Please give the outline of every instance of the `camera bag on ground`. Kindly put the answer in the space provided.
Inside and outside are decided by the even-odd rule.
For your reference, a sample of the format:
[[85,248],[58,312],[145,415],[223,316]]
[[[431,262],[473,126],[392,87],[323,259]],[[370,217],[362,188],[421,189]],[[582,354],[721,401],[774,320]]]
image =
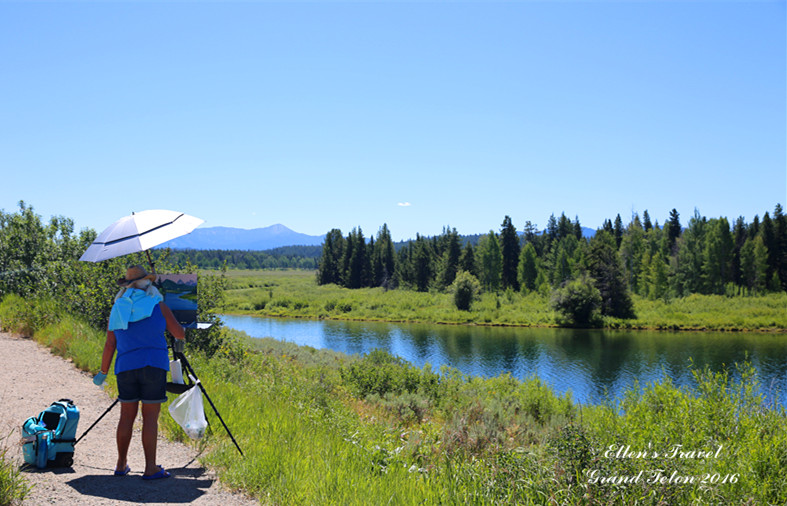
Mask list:
[[79,410],[71,399],[60,399],[44,410],[36,417],[28,418],[22,425],[23,456],[26,463],[40,468],[53,467],[70,467],[73,463],[74,446],[76,442],[76,432],[79,419]]

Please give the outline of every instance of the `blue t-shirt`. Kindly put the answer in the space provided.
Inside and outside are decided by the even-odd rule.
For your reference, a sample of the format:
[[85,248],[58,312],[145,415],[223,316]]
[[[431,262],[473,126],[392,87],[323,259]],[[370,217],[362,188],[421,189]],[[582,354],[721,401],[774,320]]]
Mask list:
[[126,330],[114,330],[116,341],[117,357],[115,363],[115,374],[148,366],[169,370],[169,358],[167,344],[165,336],[166,321],[157,303],[150,317],[134,322],[130,322]]

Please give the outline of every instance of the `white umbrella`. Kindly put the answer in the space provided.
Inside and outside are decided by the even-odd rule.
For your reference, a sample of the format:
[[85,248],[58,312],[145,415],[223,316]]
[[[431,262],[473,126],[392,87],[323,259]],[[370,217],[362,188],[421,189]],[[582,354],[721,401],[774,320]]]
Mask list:
[[133,253],[144,251],[175,238],[186,235],[205,221],[200,219],[180,212],[167,210],[146,210],[122,218],[113,223],[102,232],[80,258],[81,261],[96,262]]

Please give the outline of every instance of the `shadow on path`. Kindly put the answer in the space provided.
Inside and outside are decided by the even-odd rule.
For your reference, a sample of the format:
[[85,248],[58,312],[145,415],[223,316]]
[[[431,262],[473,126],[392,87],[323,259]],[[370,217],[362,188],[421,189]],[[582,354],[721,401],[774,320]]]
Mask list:
[[[153,480],[143,480],[141,471],[137,472],[133,470],[126,476],[113,476],[112,471],[94,467],[96,474],[86,474],[65,482],[69,486],[81,495],[96,497],[119,502],[125,501],[139,503],[191,503],[204,495],[215,482],[213,478],[206,476],[205,468],[181,467],[167,469],[171,476],[165,479]],[[44,471],[63,475],[76,474],[72,468],[59,468]],[[27,470],[36,472],[35,468]]]

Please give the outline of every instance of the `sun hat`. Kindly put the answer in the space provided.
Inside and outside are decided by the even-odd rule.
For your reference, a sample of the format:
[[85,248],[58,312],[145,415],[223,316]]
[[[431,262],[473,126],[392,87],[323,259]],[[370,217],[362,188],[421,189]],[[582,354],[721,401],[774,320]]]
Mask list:
[[118,285],[127,286],[131,284],[136,281],[144,279],[155,280],[157,276],[154,274],[149,274],[141,265],[137,265],[128,268],[124,277],[117,280]]

